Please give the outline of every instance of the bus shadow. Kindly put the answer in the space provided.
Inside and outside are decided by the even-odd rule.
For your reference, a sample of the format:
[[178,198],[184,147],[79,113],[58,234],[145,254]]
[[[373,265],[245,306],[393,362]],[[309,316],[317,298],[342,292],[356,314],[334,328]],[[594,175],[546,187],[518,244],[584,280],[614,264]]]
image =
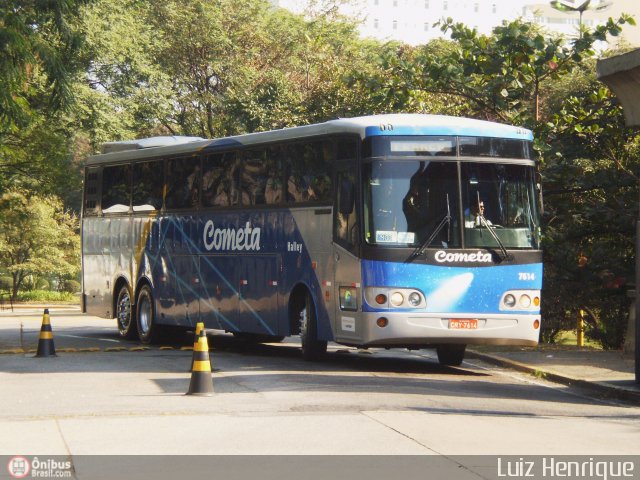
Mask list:
[[[405,409],[444,414],[457,412],[456,404],[467,405],[475,398],[481,406],[488,400],[520,402],[517,414],[521,416],[539,416],[529,412],[540,408],[532,406],[529,410],[527,404],[548,403],[552,405],[594,405],[594,400],[587,397],[562,394],[542,386],[529,384],[497,383],[487,380],[450,378],[441,371],[439,375],[424,373],[420,375],[390,376],[367,372],[295,371],[295,367],[286,372],[238,372],[230,374],[223,369],[212,374],[213,395],[287,393],[287,397],[274,397],[273,402],[293,412],[315,412],[330,411],[335,412],[386,409]],[[152,380],[166,395],[184,395],[189,387],[189,378],[159,378]],[[454,398],[451,408],[437,408],[429,406],[428,398]],[[470,415],[477,411],[486,415],[502,414],[495,407],[484,410],[480,407],[466,413]],[[334,397],[335,393],[348,395],[344,397]]]

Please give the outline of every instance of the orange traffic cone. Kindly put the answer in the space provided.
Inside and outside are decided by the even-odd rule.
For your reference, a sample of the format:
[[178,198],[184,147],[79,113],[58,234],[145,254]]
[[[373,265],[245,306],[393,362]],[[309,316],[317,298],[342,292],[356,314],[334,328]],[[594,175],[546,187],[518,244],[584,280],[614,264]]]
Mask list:
[[49,313],[49,309],[44,310],[42,325],[40,331],[36,357],[41,357],[56,356],[53,338],[52,328],[50,322]]
[[206,333],[204,327],[200,332],[197,343],[194,345],[192,374],[189,389],[186,395],[191,395],[210,396],[213,392],[213,384],[209,354],[209,350]]

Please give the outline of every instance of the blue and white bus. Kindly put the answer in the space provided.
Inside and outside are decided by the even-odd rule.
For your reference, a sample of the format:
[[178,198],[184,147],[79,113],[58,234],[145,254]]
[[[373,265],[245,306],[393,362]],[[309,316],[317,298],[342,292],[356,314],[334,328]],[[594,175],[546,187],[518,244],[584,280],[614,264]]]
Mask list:
[[105,144],[102,154],[90,157],[86,164],[82,231],[83,311],[116,320],[121,336],[149,343],[171,328],[193,329],[196,323],[258,342],[280,341],[287,336],[300,335],[303,358],[314,359],[325,352],[329,341],[365,348],[436,348],[440,364],[460,365],[467,344],[536,345],[539,337],[542,258],[540,247],[539,197],[530,130],[483,121],[435,115],[393,114],[334,120],[319,124],[210,140],[188,137],[160,137]]

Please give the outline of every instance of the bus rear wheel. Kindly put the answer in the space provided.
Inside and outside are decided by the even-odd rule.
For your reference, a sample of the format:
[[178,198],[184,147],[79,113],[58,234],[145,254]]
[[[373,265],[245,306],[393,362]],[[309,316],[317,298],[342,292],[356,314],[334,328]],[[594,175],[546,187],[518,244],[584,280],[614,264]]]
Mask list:
[[322,356],[327,351],[327,341],[318,340],[317,322],[314,305],[310,295],[307,292],[304,306],[300,312],[300,330],[302,357],[308,361],[315,360]]
[[119,290],[116,302],[116,316],[119,333],[121,337],[128,339],[134,339],[137,335],[137,330],[133,315],[132,309],[130,289],[127,285],[123,285]]
[[454,344],[456,345],[444,345],[438,346],[436,350],[439,362],[440,365],[447,366],[459,366],[463,361],[466,349],[466,345]]
[[152,343],[158,340],[159,336],[159,328],[155,321],[155,311],[153,297],[151,289],[148,285],[144,285],[139,291],[136,304],[136,323],[138,331],[138,336],[141,343],[146,344]]

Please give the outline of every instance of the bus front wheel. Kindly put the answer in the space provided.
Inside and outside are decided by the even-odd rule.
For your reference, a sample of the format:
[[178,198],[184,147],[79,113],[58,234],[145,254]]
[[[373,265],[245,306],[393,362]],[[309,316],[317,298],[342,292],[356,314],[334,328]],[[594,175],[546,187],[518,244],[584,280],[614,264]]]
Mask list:
[[155,311],[152,292],[150,287],[148,285],[144,285],[140,290],[138,294],[136,306],[136,324],[137,326],[139,339],[141,343],[148,344],[158,340],[158,327],[155,322]]
[[317,359],[325,353],[327,348],[327,341],[318,340],[317,322],[314,305],[310,295],[307,293],[304,306],[300,313],[300,331],[302,354],[303,359],[310,361]]
[[459,366],[463,361],[466,349],[466,345],[444,345],[438,346],[436,350],[439,362],[440,365],[449,366]]
[[121,337],[128,339],[134,339],[137,335],[136,325],[133,316],[131,300],[131,295],[129,287],[127,285],[123,285],[119,290],[116,302],[116,316],[119,333]]

